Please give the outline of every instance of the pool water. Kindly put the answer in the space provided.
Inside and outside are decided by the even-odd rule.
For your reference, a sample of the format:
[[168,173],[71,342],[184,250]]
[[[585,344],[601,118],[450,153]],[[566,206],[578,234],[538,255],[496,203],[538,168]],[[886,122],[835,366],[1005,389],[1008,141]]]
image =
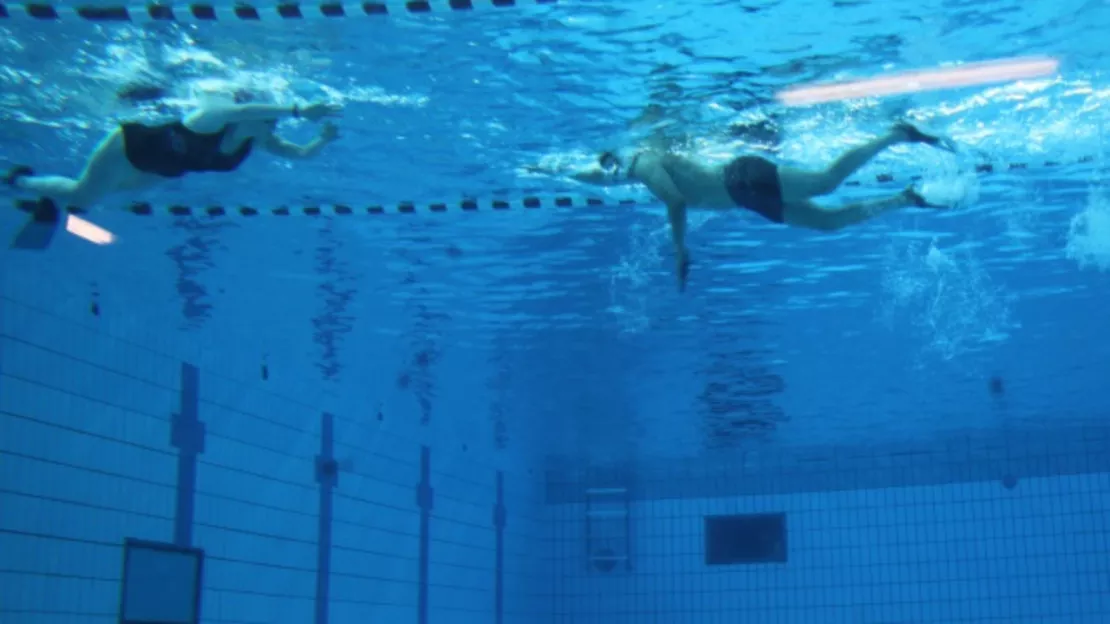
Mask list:
[[[1091,558],[1062,571],[1044,564],[1013,582],[1004,562],[1023,555],[982,553],[971,579],[945,568],[965,543],[1043,538],[1048,545],[1064,528],[1033,523],[1056,507],[1082,520],[1069,562],[1105,546],[1109,399],[1102,388],[1110,362],[1110,340],[1103,339],[1110,296],[1110,204],[1108,150],[1110,4],[1102,0],[956,2],[952,0],[683,2],[561,0],[414,12],[390,3],[391,14],[320,18],[144,24],[0,19],[0,160],[73,176],[102,135],[124,119],[155,120],[190,109],[208,91],[249,84],[288,104],[323,98],[344,103],[339,141],[305,163],[256,155],[235,175],[194,175],[151,190],[115,196],[84,217],[117,236],[103,247],[60,232],[49,249],[3,251],[3,350],[0,355],[1,506],[30,496],[70,501],[77,486],[15,486],[29,462],[50,459],[84,472],[135,431],[105,415],[94,440],[76,399],[35,398],[34,384],[144,412],[168,428],[188,390],[178,361],[202,372],[200,402],[210,435],[239,441],[206,445],[224,471],[285,474],[284,455],[311,466],[324,437],[343,445],[338,492],[349,472],[365,506],[396,497],[408,509],[419,469],[417,445],[435,452],[429,472],[465,480],[479,510],[436,506],[435,517],[489,524],[493,469],[533,507],[506,569],[524,581],[495,589],[501,606],[461,607],[437,592],[423,551],[422,575],[404,567],[397,596],[332,608],[334,622],[377,616],[465,621],[508,619],[801,622],[1105,622],[1110,567]],[[855,558],[847,589],[831,584],[840,547],[820,548],[820,572],[796,577],[708,577],[651,539],[671,532],[643,519],[641,553],[656,553],[648,577],[597,580],[581,557],[583,491],[599,483],[635,489],[637,518],[693,518],[703,513],[743,511],[838,509],[842,532],[862,510],[902,504],[912,516],[862,522],[865,527],[925,526],[928,510],[966,492],[988,511],[940,513],[931,523],[1012,522],[1003,537],[933,535],[928,570],[890,583],[927,587],[924,597],[871,591],[880,575]],[[955,155],[915,144],[892,148],[867,165],[830,202],[897,192],[912,182],[956,202],[949,212],[902,210],[836,233],[815,233],[767,223],[749,212],[692,213],[689,243],[694,262],[687,292],[676,292],[665,210],[640,187],[591,188],[529,168],[591,164],[598,150],[626,142],[652,142],[717,163],[750,151],[799,167],[821,167],[849,147],[885,131],[896,118],[908,118],[959,143]],[[1033,55],[1061,60],[1059,73],[1050,77],[907,95],[786,108],[775,96],[788,87]],[[294,575],[265,590],[223,589],[204,621],[321,622],[320,597],[290,607],[273,596],[312,579]],[[26,597],[10,608],[0,589],[0,619],[14,622],[115,621],[114,608],[53,611]],[[1000,600],[966,589],[975,577],[1000,579],[1000,596],[1065,573],[1079,575],[1034,600]],[[1008,480],[1043,479],[1038,500],[993,504]],[[65,532],[74,512],[41,504],[42,545]],[[236,539],[196,537],[226,587],[238,573],[217,564]],[[126,504],[105,492],[100,508],[171,516],[167,501]],[[315,527],[273,519],[270,534],[302,533],[304,548],[319,546]],[[333,574],[340,603],[379,577]],[[120,89],[154,82],[166,88],[159,101],[123,101]],[[66,445],[28,425],[41,411],[76,438]],[[769,586],[764,603],[705,596]],[[290,120],[281,131],[298,141],[313,137],[312,123]],[[441,592],[484,596],[495,590],[478,581]],[[26,219],[13,208],[0,218],[9,239]],[[35,575],[15,555],[4,573],[23,581]],[[11,544],[30,529],[9,518],[0,533]],[[339,418],[336,434],[323,434],[319,411]],[[906,572],[905,552],[874,564]],[[202,406],[226,406],[222,432]],[[119,597],[118,557],[103,579]],[[137,461],[110,469],[120,478],[144,471]],[[895,491],[891,499],[850,499],[855,492]],[[308,425],[296,438],[267,421]],[[153,205],[150,216],[127,212],[134,201]],[[392,455],[407,476],[387,479]],[[148,381],[176,398],[135,389]],[[197,492],[215,487],[202,468]],[[696,495],[702,503],[663,509]],[[944,612],[940,603],[979,606]],[[816,456],[823,468],[797,469]]]

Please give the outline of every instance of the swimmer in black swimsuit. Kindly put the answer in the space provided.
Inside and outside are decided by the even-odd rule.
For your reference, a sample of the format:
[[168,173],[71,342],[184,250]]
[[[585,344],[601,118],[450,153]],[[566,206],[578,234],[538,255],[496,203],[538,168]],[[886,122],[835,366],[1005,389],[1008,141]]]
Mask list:
[[667,206],[676,255],[677,277],[680,290],[684,289],[689,268],[689,256],[685,242],[686,228],[686,212],[688,208],[728,209],[738,207],[752,211],[773,222],[823,231],[834,231],[869,219],[889,210],[910,207],[942,208],[926,201],[912,185],[896,195],[869,201],[832,207],[816,204],[813,198],[832,193],[849,177],[887,147],[903,143],[922,143],[950,151],[955,151],[954,145],[947,139],[926,134],[910,124],[904,122],[896,124],[884,135],[847,152],[822,171],[807,171],[778,165],[759,156],[741,156],[722,166],[705,166],[685,157],[658,151],[608,151],[601,154],[595,167],[571,175],[580,182],[603,185],[642,183]]
[[276,125],[282,118],[301,117],[314,122],[337,115],[342,107],[328,102],[315,102],[303,107],[249,102],[238,96],[235,103],[207,107],[192,113],[180,120],[155,126],[125,123],[108,135],[92,153],[80,177],[38,176],[27,166],[15,166],[2,180],[9,185],[37,195],[60,206],[89,207],[110,193],[149,187],[169,178],[176,178],[193,172],[230,172],[236,170],[256,147],[289,159],[311,158],[339,136],[337,129],[332,123],[325,123],[318,138],[306,145],[290,143],[275,134]]

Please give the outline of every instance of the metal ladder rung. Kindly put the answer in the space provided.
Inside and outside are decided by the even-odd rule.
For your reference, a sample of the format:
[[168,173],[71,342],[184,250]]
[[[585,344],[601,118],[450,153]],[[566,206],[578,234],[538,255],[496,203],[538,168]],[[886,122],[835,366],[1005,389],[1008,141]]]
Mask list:
[[627,493],[627,488],[590,488],[585,491],[588,496],[605,496],[622,495]]
[[591,571],[608,573],[620,566],[631,570],[631,550],[630,523],[632,519],[630,488],[614,485],[607,487],[590,487],[584,488],[585,497],[583,515],[584,522],[585,542],[587,550],[586,565]]

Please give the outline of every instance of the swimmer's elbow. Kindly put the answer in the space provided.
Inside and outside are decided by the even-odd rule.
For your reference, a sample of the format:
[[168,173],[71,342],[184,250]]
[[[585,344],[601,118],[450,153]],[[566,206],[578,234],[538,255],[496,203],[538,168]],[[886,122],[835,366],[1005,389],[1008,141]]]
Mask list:
[[265,150],[276,156],[291,160],[298,160],[307,159],[316,154],[312,147],[288,142],[276,137],[272,137],[264,143]]

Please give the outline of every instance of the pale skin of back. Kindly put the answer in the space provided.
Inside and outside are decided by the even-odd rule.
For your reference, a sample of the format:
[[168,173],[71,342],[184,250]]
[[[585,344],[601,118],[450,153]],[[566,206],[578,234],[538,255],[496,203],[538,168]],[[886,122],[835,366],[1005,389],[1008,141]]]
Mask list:
[[[71,178],[60,176],[29,176],[18,179],[15,184],[17,188],[46,197],[61,205],[83,207],[89,207],[111,193],[148,188],[165,181],[165,177],[137,170],[126,157],[122,129],[116,128],[105,137],[93,151],[79,177]],[[184,126],[195,133],[217,133],[226,126],[231,126],[219,147],[223,154],[233,154],[248,140],[253,140],[255,146],[280,157],[297,160],[312,158],[339,136],[336,127],[329,123],[324,125],[319,136],[308,144],[297,144],[281,138],[274,132],[277,121],[294,115],[292,106],[255,103],[212,106],[198,110],[181,119]],[[318,101],[298,110],[298,114],[311,122],[338,115],[341,109],[338,105]]]

